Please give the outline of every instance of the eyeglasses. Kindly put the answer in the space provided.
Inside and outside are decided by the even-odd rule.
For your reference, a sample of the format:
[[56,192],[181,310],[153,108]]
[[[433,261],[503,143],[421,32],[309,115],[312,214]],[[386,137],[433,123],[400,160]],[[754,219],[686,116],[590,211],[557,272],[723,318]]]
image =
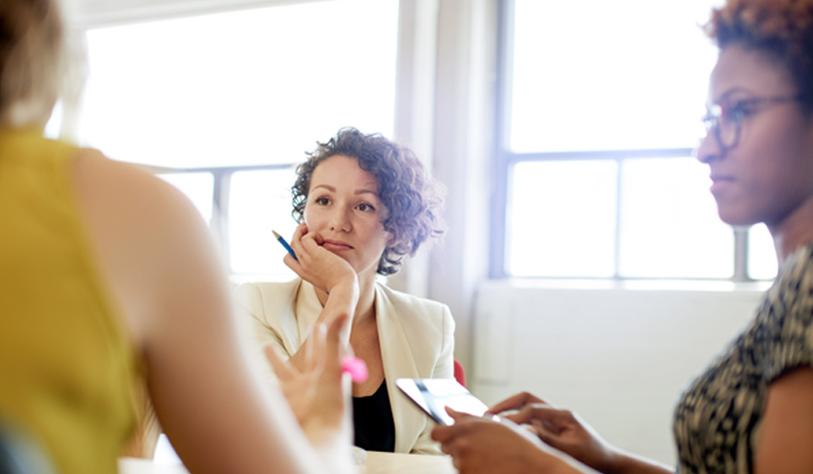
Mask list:
[[702,119],[707,135],[713,131],[723,154],[736,147],[739,141],[743,122],[768,106],[786,103],[797,102],[801,99],[800,95],[787,96],[755,97],[736,101],[729,105],[722,105],[716,104],[709,108],[706,115]]

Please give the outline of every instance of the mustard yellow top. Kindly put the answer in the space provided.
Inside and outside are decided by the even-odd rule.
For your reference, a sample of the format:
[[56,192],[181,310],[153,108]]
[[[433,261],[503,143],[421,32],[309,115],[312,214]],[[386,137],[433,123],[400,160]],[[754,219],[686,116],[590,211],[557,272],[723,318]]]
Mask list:
[[69,144],[43,138],[39,130],[0,130],[0,424],[4,429],[22,433],[34,440],[50,459],[57,472],[69,474],[116,473],[117,458],[135,426],[136,416],[133,390],[140,372],[132,347],[126,338],[97,273],[77,210],[71,181],[70,166],[77,149]]

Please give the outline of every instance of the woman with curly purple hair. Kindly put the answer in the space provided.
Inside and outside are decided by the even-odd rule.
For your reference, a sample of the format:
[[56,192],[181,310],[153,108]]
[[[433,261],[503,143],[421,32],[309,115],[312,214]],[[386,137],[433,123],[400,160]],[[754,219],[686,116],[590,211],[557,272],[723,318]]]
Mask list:
[[[369,378],[353,385],[355,444],[363,449],[394,452],[439,453],[437,445],[430,439],[427,418],[398,393],[394,385],[396,378],[451,378],[453,374],[454,322],[447,306],[390,289],[375,277],[396,274],[406,257],[415,253],[424,241],[443,234],[440,212],[441,201],[436,183],[427,176],[421,163],[411,151],[377,134],[365,134],[353,128],[345,128],[317,147],[297,169],[297,179],[292,188],[294,218],[300,224],[290,241],[297,258],[286,254],[283,261],[300,276],[289,283],[252,283],[241,286],[241,298],[255,323],[259,339],[265,347],[287,358],[295,367],[303,364],[308,348],[308,338],[324,305],[341,300],[344,306],[322,314],[347,313],[352,319],[349,342],[355,354],[366,362]],[[351,299],[327,298],[336,291],[354,295]]]

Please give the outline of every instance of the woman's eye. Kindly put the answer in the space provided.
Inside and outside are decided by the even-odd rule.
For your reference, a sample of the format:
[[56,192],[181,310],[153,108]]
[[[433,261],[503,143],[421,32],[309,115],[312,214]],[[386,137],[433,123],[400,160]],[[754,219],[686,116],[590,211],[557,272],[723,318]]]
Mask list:
[[329,200],[327,197],[317,197],[314,201],[316,204],[321,205],[328,205],[330,201]]
[[371,212],[375,210],[375,208],[371,205],[367,203],[361,203],[359,204],[358,204],[357,208],[363,212]]
[[731,120],[736,122],[740,121],[745,118],[754,113],[754,106],[747,102],[737,102],[730,107],[727,114]]

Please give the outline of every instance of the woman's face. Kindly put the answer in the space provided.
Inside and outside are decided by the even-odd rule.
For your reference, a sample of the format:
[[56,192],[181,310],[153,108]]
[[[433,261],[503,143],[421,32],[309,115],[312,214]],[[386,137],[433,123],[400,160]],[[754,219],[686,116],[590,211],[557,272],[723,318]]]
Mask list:
[[316,232],[323,241],[323,247],[345,259],[359,274],[376,271],[381,256],[391,236],[384,228],[382,224],[387,215],[387,210],[378,196],[378,184],[374,176],[360,168],[358,161],[354,158],[342,155],[335,155],[319,163],[311,175],[310,186],[304,212],[304,218],[310,232]]
[[[713,106],[720,106],[722,127],[730,132],[721,134],[732,138],[727,146],[722,146],[713,129],[703,140],[697,152],[698,160],[709,165],[712,183],[711,191],[717,203],[720,218],[731,225],[748,225],[764,221],[770,227],[779,224],[813,194],[813,120],[806,117],[796,97],[799,93],[788,71],[764,52],[746,49],[736,44],[727,47],[721,51],[710,79],[710,101]],[[735,135],[736,129],[739,122],[739,132]]]

